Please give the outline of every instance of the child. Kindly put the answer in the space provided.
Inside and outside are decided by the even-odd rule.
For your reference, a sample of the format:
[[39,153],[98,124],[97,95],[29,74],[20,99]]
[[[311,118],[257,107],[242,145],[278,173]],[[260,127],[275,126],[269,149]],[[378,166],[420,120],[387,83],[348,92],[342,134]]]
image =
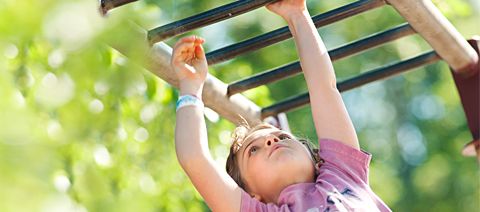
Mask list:
[[313,24],[307,9],[305,0],[281,0],[266,6],[269,10],[279,15],[287,21],[296,43],[309,92],[314,122],[319,141],[320,149],[318,155],[292,135],[267,124],[261,124],[255,127],[241,126],[234,130],[233,142],[227,162],[227,173],[216,166],[208,150],[207,132],[203,115],[202,91],[208,68],[202,44],[204,40],[194,36],[183,38],[175,45],[171,63],[179,78],[180,97],[177,103],[177,122],[175,132],[176,149],[178,160],[196,188],[213,211],[370,211],[391,211],[373,192],[368,185],[368,168],[371,156],[360,151],[356,133],[337,89],[334,71],[326,49]]

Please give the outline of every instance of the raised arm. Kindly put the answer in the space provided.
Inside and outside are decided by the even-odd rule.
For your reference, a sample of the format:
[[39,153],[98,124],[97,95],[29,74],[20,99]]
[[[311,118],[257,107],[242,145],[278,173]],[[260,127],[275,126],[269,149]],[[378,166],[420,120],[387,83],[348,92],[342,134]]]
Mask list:
[[[203,112],[203,107],[195,105],[178,108],[176,116],[175,141],[176,152],[178,160],[181,165],[198,191],[202,196],[210,208],[214,211],[240,211],[241,189],[229,175],[224,170],[217,166],[210,153],[208,146],[207,132]],[[203,85],[207,75],[208,68],[204,52],[202,46],[204,40],[195,36],[192,36],[181,39],[175,46],[173,52],[171,63],[179,79],[181,95],[191,95],[196,97],[201,100]]]
[[284,18],[288,22],[289,28],[294,38],[299,54],[301,66],[306,80],[309,92],[313,118],[318,138],[328,138],[337,140],[353,147],[359,150],[359,145],[355,130],[336,85],[336,79],[332,63],[327,50],[315,27],[307,9],[305,0],[283,0],[267,5],[268,9]]

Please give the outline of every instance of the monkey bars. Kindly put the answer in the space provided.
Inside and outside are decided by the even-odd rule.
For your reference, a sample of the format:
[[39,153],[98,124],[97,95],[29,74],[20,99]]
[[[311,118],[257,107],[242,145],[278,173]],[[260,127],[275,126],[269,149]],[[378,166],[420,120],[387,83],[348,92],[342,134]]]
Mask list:
[[[410,59],[406,60],[390,65],[389,65],[372,70],[352,78],[339,83],[337,83],[337,89],[341,92],[346,91],[377,80],[386,78],[393,75],[410,70],[417,67],[435,62],[440,59],[436,53],[432,51],[415,57]],[[308,92],[267,107],[262,109],[262,117],[266,117],[271,116],[277,114],[281,112],[286,112],[296,108],[300,107],[309,103],[309,97]]]
[[[238,43],[215,50],[206,54],[207,60],[210,65],[222,62],[233,58],[247,52],[254,51],[281,41],[291,38],[291,34],[287,26],[286,26],[253,38],[248,39]],[[382,0],[360,0],[316,16],[312,17],[313,22],[317,28],[330,24],[375,8],[377,8],[385,4]]]
[[[360,52],[368,49],[388,42],[415,33],[411,27],[407,24],[404,24],[391,29],[368,37],[329,51],[330,56],[332,61],[338,60],[343,58]],[[275,69],[270,71],[263,72],[251,77],[232,83],[228,87],[228,95],[232,95],[238,93],[269,83],[300,73],[301,71],[300,62],[298,61]]]
[[[381,67],[336,84],[339,91],[344,91],[424,65],[443,60],[451,67],[462,100],[474,141],[466,148],[466,153],[471,153],[474,146],[480,161],[478,138],[478,123],[480,119],[478,111],[479,67],[478,40],[470,46],[453,26],[438,10],[430,0],[358,0],[346,5],[312,17],[316,27],[321,27],[370,10],[386,5],[392,6],[408,23],[393,28],[350,43],[329,51],[332,60],[337,60],[360,52],[411,34],[417,33],[423,37],[434,50],[409,59]],[[301,67],[297,61],[227,85],[215,77],[208,75],[203,94],[203,98],[206,106],[211,108],[227,119],[237,124],[241,122],[239,115],[243,116],[248,122],[257,123],[267,117],[276,115],[299,107],[309,103],[308,92],[266,107],[262,109],[239,93],[244,91],[297,74],[301,73]],[[240,0],[153,29],[147,32],[143,31],[141,36],[151,45],[148,69],[174,86],[179,86],[169,64],[172,49],[159,41],[188,32],[192,30],[234,17],[263,6],[277,0]],[[213,65],[233,58],[240,55],[286,40],[292,36],[287,26],[213,51],[206,54],[209,65]],[[137,0],[101,0],[101,10],[105,15],[109,10]],[[114,48],[121,50],[121,44],[113,44]],[[476,93],[471,94],[472,88]]]

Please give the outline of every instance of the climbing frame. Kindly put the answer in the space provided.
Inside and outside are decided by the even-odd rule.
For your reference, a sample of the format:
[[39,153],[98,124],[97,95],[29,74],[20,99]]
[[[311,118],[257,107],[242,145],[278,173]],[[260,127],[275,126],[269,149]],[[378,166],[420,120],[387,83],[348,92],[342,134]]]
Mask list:
[[[479,53],[472,46],[478,49],[478,41],[471,46],[445,17],[439,11],[430,0],[358,0],[327,12],[312,17],[314,24],[318,28],[373,9],[388,5],[393,7],[408,22],[396,27],[366,37],[329,51],[332,60],[336,60],[356,54],[368,49],[376,47],[399,38],[418,33],[432,47],[433,51],[423,53],[405,60],[379,67],[338,83],[337,88],[342,92],[422,66],[441,60],[445,61],[452,69],[467,117],[474,142],[467,147],[476,149],[480,161],[478,138],[478,123],[480,119],[478,115],[479,63]],[[257,123],[268,117],[278,117],[278,115],[308,104],[309,100],[308,92],[284,100],[262,109],[239,93],[244,91],[301,73],[300,62],[296,61],[229,84],[228,85],[209,74],[204,87],[203,98],[206,106],[214,110],[227,119],[237,124],[241,122],[240,115],[251,123]],[[149,70],[177,88],[178,82],[169,64],[171,56],[171,48],[160,41],[243,14],[277,0],[240,0],[149,30],[133,30],[146,40],[145,45],[151,45],[149,56]],[[206,53],[207,60],[210,66],[285,40],[292,37],[288,27],[283,27],[264,34]],[[136,0],[101,0],[101,10],[103,14],[116,7],[135,1]],[[469,84],[469,89],[477,90],[472,94],[471,90],[465,89],[463,84],[467,80]],[[121,51],[123,44],[118,44],[111,45]]]

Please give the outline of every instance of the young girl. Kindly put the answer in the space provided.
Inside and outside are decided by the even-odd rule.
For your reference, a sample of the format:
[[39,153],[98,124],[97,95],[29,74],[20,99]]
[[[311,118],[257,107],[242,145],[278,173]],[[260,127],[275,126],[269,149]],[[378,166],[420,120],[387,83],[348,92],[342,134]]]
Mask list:
[[267,124],[261,124],[252,128],[248,126],[241,126],[234,130],[233,142],[227,162],[227,172],[216,166],[208,148],[207,132],[203,115],[202,91],[208,68],[202,44],[204,40],[194,36],[183,38],[175,45],[171,62],[178,76],[181,95],[177,103],[177,122],[175,132],[176,149],[178,160],[196,188],[213,211],[382,211],[391,211],[373,192],[368,185],[368,168],[371,156],[367,153],[360,151],[356,133],[337,89],[334,71],[326,49],[307,11],[305,0],[281,0],[266,6],[267,8],[287,21],[296,43],[309,92],[314,122],[319,141],[320,151],[314,154],[306,145],[290,134]]

